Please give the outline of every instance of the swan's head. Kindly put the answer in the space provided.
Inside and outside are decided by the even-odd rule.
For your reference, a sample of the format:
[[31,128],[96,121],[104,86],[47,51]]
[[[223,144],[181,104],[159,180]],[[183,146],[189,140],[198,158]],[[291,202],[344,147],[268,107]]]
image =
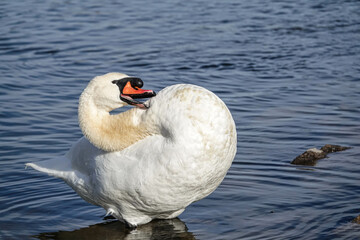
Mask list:
[[148,108],[145,104],[135,100],[139,98],[147,98],[152,97],[156,95],[154,91],[150,90],[144,90],[140,88],[143,86],[143,81],[139,78],[129,76],[125,74],[119,73],[109,73],[104,75],[95,77],[89,84],[85,90],[84,89],[84,94],[88,96],[90,95],[94,103],[97,107],[105,109],[109,111],[118,108],[122,107],[129,104],[144,109]]

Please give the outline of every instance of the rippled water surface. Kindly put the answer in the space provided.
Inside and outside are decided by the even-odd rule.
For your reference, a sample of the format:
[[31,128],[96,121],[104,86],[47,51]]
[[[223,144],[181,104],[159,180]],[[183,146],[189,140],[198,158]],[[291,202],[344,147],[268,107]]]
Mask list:
[[[335,239],[359,239],[360,225],[351,222],[360,212],[360,1],[240,1],[236,0],[222,1],[209,0],[185,1],[62,1],[29,0],[29,1],[1,1],[0,9],[0,238],[7,239],[123,239]],[[117,71],[140,77],[144,80],[146,88],[158,91],[166,86],[178,83],[191,83],[203,86],[213,91],[226,102],[236,122],[238,134],[238,150],[232,166],[222,185],[208,197],[191,205],[178,219],[152,222],[131,233],[120,222],[103,218],[104,210],[86,203],[61,181],[24,167],[24,163],[40,161],[64,154],[75,140],[82,136],[77,121],[78,96],[91,78],[111,71]],[[291,160],[308,148],[320,147],[328,143],[349,146],[353,149],[332,154],[311,167],[290,165]]]

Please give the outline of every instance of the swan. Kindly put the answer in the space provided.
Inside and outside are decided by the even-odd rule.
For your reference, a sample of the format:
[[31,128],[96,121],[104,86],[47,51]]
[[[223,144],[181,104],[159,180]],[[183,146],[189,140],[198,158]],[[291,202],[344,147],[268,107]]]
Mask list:
[[[237,136],[235,124],[230,112],[222,100],[213,93],[199,86],[188,84],[179,84],[166,87],[157,94],[151,90],[142,89],[143,83],[142,79],[119,73],[109,73],[92,79],[84,90],[79,99],[78,116],[79,124],[84,136],[77,141],[64,156],[34,163],[29,163],[25,165],[62,180],[87,202],[104,208],[107,215],[111,215],[133,228],[149,222],[153,219],[171,219],[181,214],[188,205],[205,197],[214,191],[222,181],[231,165],[236,152]],[[132,104],[133,108],[118,114],[110,114],[111,110]],[[150,98],[143,103],[136,98]]]

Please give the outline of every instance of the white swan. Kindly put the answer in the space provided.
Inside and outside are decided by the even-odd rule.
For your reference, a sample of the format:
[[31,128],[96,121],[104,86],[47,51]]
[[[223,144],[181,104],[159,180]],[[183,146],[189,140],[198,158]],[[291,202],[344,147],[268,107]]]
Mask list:
[[[174,85],[164,89],[144,104],[133,100],[138,97],[151,97],[156,94],[150,90],[142,90],[142,80],[119,73],[110,73],[94,78],[88,85],[79,99],[79,123],[85,137],[78,140],[64,157],[35,163],[26,163],[33,168],[63,180],[75,190],[82,198],[90,203],[103,207],[108,213],[132,227],[150,222],[153,218],[166,219],[177,217],[190,204],[205,197],[215,190],[225,176],[236,153],[237,136],[234,121],[226,105],[213,93],[201,87],[187,84]],[[128,104],[138,106],[122,113],[113,116],[108,112]]]

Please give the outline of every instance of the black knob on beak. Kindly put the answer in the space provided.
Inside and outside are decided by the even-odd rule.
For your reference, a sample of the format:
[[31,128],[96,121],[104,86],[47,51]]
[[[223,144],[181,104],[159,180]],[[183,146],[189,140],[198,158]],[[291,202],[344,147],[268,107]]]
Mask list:
[[143,86],[143,82],[140,78],[136,78],[132,77],[130,80],[130,83],[133,88],[142,88]]

